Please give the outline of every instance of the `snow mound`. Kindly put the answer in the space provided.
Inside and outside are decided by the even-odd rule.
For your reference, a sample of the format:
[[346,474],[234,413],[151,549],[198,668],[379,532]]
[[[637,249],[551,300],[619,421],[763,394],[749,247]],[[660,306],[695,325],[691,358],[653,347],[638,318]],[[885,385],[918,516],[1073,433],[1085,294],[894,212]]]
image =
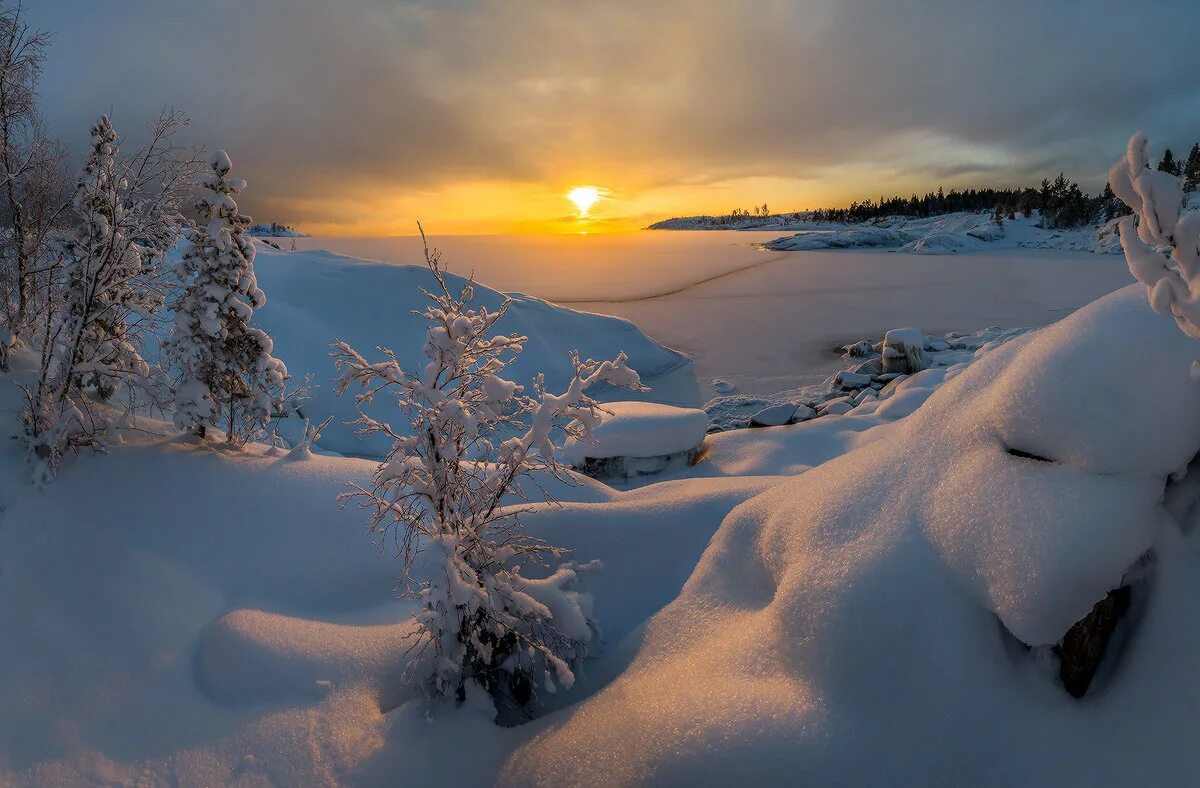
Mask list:
[[[910,417],[885,428],[886,434],[762,493],[728,515],[678,599],[645,626],[635,659],[615,682],[561,717],[509,761],[501,780],[510,784],[788,782],[798,775],[815,784],[944,783],[1027,784],[1029,777],[1070,784],[1189,783],[1195,774],[1191,757],[1177,747],[1179,732],[1200,722],[1200,644],[1180,633],[1200,630],[1193,592],[1200,554],[1163,507],[1163,488],[1200,450],[1200,388],[1188,376],[1195,347],[1168,319],[1152,314],[1140,286],[1131,286],[1102,299],[1048,328],[989,349],[940,388]],[[1148,550],[1156,554],[1156,576],[1140,622],[1102,690],[1079,705],[1018,642],[1053,644],[1100,600]],[[820,420],[788,430],[821,428]]]
[[603,406],[608,412],[593,432],[594,444],[568,439],[563,448],[563,461],[570,464],[580,464],[587,458],[606,458],[623,457],[646,458],[691,451],[703,442],[709,418],[703,410],[643,402],[611,402]]
[[[235,453],[171,438],[134,437],[105,457],[82,456],[46,490],[35,490],[17,471],[25,461],[14,442],[0,448],[6,473],[0,476],[0,630],[8,634],[0,654],[0,689],[6,700],[0,719],[0,784],[390,784],[398,772],[382,767],[393,759],[417,771],[423,784],[483,784],[528,728],[510,733],[472,712],[447,708],[443,727],[424,721],[425,704],[418,700],[385,715],[414,694],[399,669],[412,623],[412,604],[391,599],[396,569],[392,554],[374,546],[356,509],[339,510],[335,498],[348,481],[367,483],[373,462],[318,456],[300,464],[264,455],[260,446]],[[532,504],[525,518],[528,531],[605,566],[588,577],[604,632],[615,644],[678,594],[725,514],[769,485],[765,479],[688,479],[621,493],[581,477],[569,486],[538,478],[563,504]],[[459,738],[476,719],[483,754],[434,761],[428,755]],[[560,702],[584,696],[612,676],[597,670]],[[10,413],[19,390],[0,390],[0,412]],[[146,420],[142,428],[164,432],[168,425]]]
[[[315,387],[303,413],[316,423],[332,414],[335,420],[324,430],[317,445],[326,450],[349,455],[380,457],[391,445],[385,436],[357,436],[347,423],[356,418],[353,397],[338,398],[331,383],[333,370],[328,348],[336,338],[359,348],[390,347],[407,370],[423,366],[424,320],[412,313],[429,303],[420,290],[434,288],[433,278],[425,267],[371,262],[318,251],[285,253],[261,246],[255,262],[258,281],[267,294],[267,305],[256,313],[256,319],[274,337],[274,356],[284,360],[296,380],[311,372]],[[685,355],[657,344],[627,320],[573,310],[522,294],[514,294],[508,314],[497,325],[498,331],[529,336],[525,349],[511,368],[516,382],[528,384],[536,373],[544,372],[548,389],[564,389],[573,374],[568,352],[577,348],[583,357],[610,358],[624,350],[631,365],[652,389],[656,379],[691,363]],[[495,309],[504,295],[477,283],[475,303]],[[394,401],[381,397],[366,411],[394,423]],[[464,281],[453,274],[445,275],[452,289]],[[617,394],[615,388],[596,392],[599,400]]]
[[[916,254],[953,254],[979,248],[980,240],[973,236],[943,232],[935,232],[900,247],[900,251]],[[995,238],[989,238],[983,240],[995,240]]]

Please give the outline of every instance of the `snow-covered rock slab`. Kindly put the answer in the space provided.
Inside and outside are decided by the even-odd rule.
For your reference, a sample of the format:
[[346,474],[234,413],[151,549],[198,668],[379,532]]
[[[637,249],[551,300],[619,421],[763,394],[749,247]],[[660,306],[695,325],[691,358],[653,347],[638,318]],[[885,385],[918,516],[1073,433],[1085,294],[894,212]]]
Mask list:
[[615,402],[604,405],[609,412],[593,432],[594,444],[569,439],[563,449],[563,460],[590,475],[605,476],[628,476],[656,472],[678,459],[693,458],[703,443],[708,423],[707,413],[703,410],[643,402]]
[[1121,253],[1112,222],[1098,226],[1088,225],[1074,229],[1050,229],[1042,227],[1041,217],[1035,211],[1030,217],[1020,216],[997,225],[989,212],[960,212],[920,218],[894,216],[881,218],[858,224],[832,224],[823,226],[797,227],[800,231],[794,235],[781,237],[763,244],[764,248],[780,251],[861,248],[880,248],[920,255],[941,255],[971,252],[989,248],[1044,248],[1084,250],[1099,253]]

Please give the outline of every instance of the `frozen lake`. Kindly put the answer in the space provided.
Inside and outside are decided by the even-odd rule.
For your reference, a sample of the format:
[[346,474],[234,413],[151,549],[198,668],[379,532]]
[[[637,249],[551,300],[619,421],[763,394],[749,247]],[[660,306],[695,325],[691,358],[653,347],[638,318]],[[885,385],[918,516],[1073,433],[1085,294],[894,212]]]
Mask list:
[[[656,340],[693,355],[703,397],[713,377],[729,380],[748,393],[766,393],[818,382],[840,364],[832,348],[863,338],[878,338],[889,328],[914,325],[927,333],[968,332],[994,325],[1009,327],[1041,326],[1055,321],[1096,298],[1133,281],[1121,256],[1050,250],[1002,249],[967,254],[931,256],[872,250],[767,252],[752,245],[777,237],[780,233],[648,231],[621,235],[448,236],[431,239],[452,271],[465,274],[473,270],[478,280],[500,290],[522,292],[581,309],[629,318]],[[320,249],[387,262],[418,263],[422,257],[419,237],[386,238],[297,238],[296,249]],[[292,239],[278,239],[287,249]]]

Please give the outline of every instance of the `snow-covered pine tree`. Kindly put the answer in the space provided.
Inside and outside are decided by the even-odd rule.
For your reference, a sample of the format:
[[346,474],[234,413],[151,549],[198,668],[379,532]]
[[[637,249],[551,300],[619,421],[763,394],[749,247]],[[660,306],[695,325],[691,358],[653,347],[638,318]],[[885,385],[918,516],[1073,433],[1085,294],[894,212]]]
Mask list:
[[187,283],[182,296],[174,305],[176,314],[172,334],[163,347],[169,359],[180,367],[180,378],[174,392],[176,426],[203,438],[208,427],[224,423],[228,441],[246,441],[261,432],[285,400],[286,365],[272,356],[273,341],[267,332],[251,324],[254,311],[265,305],[266,297],[257,284],[254,270],[255,246],[246,229],[251,226],[251,217],[239,213],[235,198],[247,185],[243,179],[230,178],[231,162],[224,150],[214,151],[200,184],[205,192],[196,205],[201,218],[197,227],[189,231],[189,242],[178,267],[178,276]]
[[1200,187],[1200,143],[1195,143],[1191,150],[1184,166],[1183,173],[1184,182],[1183,187],[1186,193],[1196,192]]
[[66,451],[83,447],[102,448],[109,438],[114,393],[123,391],[125,410],[131,410],[140,394],[153,403],[158,392],[142,354],[143,338],[163,301],[156,262],[178,240],[181,222],[176,199],[186,182],[187,162],[176,157],[169,139],[184,121],[178,114],[166,113],[151,128],[154,142],[128,161],[118,161],[119,139],[107,116],[101,116],[91,130],[92,143],[79,176],[73,202],[76,230],[62,242],[58,278],[50,288],[38,382],[28,391],[25,424],[38,478],[52,477]]
[[[491,333],[508,308],[507,299],[496,311],[470,307],[474,290],[471,281],[454,293],[442,272],[438,255],[426,249],[426,261],[437,286],[423,315],[427,323],[424,367],[406,372],[388,349],[382,361],[369,361],[344,341],[333,344],[339,395],[355,384],[365,389],[356,396],[362,433],[384,433],[395,440],[369,487],[354,485],[341,502],[354,501],[370,513],[369,525],[382,539],[390,534],[398,549],[405,592],[421,601],[421,638],[409,650],[408,670],[422,674],[431,693],[465,699],[469,687],[479,686],[492,695],[502,715],[510,703],[522,708],[534,701],[538,690],[572,686],[574,666],[594,636],[589,597],[575,589],[578,566],[563,564],[547,579],[531,580],[521,574],[522,565],[561,557],[565,552],[523,532],[519,516],[528,508],[506,502],[525,500],[520,485],[533,474],[568,475],[557,459],[552,432],[588,441],[602,409],[585,391],[598,382],[643,389],[623,354],[601,363],[572,356],[575,373],[566,391],[557,395],[546,390],[541,375],[533,381],[531,396],[501,374],[520,352],[527,337]],[[384,390],[395,394],[409,427],[401,431],[362,412],[362,406]],[[411,576],[418,549],[432,555],[432,577],[420,580]]]
[[1157,165],[1156,170],[1175,176],[1180,176],[1182,172],[1182,167],[1180,162],[1176,160],[1173,153],[1170,148],[1167,148]]

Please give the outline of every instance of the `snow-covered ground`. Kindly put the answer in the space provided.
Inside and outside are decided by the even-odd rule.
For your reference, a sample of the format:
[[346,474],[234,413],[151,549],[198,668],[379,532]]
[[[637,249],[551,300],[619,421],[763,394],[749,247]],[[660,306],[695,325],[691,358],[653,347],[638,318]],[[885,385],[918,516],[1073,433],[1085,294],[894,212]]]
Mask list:
[[[1185,472],[1200,449],[1200,391],[1188,373],[1200,346],[1148,307],[1144,287],[1119,288],[1130,280],[1121,258],[1075,251],[998,249],[944,257],[872,250],[769,253],[711,234],[662,234],[686,242],[628,242],[615,272],[653,271],[649,283],[608,281],[609,300],[575,306],[636,321],[584,313],[522,295],[499,328],[531,336],[513,377],[566,375],[566,350],[606,357],[624,348],[652,387],[649,398],[696,405],[710,392],[677,383],[694,372],[674,347],[692,352],[698,374],[760,396],[759,404],[793,400],[794,388],[878,359],[878,351],[843,359],[840,346],[881,340],[886,329],[916,325],[931,369],[866,386],[824,416],[797,424],[711,433],[688,461],[617,487],[583,476],[537,480],[560,504],[534,503],[527,530],[604,567],[585,576],[602,638],[571,689],[548,697],[541,718],[511,729],[495,725],[486,699],[430,707],[400,673],[414,606],[393,598],[397,564],[368,537],[361,512],[336,506],[347,482],[365,483],[376,466],[370,459],[322,455],[297,460],[256,445],[239,452],[189,442],[167,423],[142,419],[110,454],[73,457],[48,488],[31,487],[19,440],[0,448],[0,690],[0,784],[695,784],[808,781],[818,784],[945,783],[1192,784],[1195,768],[1180,735],[1200,720],[1200,622],[1195,613],[1197,481]],[[350,415],[329,390],[329,341],[390,346],[411,365],[419,352],[420,269],[326,254],[261,250],[256,267],[269,304],[257,313],[294,374],[315,373],[311,417]],[[1125,583],[1134,599],[1084,700],[1065,693],[1052,645],[1112,589]],[[678,454],[700,437],[705,414],[626,405],[604,453]],[[554,265],[556,240],[526,269],[516,240],[489,270],[486,239],[473,239],[481,279],[509,291],[501,273],[583,295],[599,275]],[[18,383],[28,380],[30,359],[21,353],[0,386],[0,428],[17,435]],[[378,452],[331,426],[320,448],[360,455]],[[479,300],[493,305],[500,293],[480,286]]]
[[[322,434],[320,447],[343,454],[382,457],[391,443],[382,436],[357,436],[347,423],[357,418],[352,397],[338,398],[330,382],[334,374],[328,346],[335,338],[367,350],[379,345],[391,348],[402,365],[410,369],[421,363],[424,322],[414,311],[424,309],[428,302],[420,288],[433,288],[432,276],[426,268],[375,263],[318,251],[284,252],[261,246],[255,261],[258,280],[268,295],[267,305],[256,313],[256,320],[274,335],[276,355],[285,360],[291,374],[298,380],[311,373],[313,388],[303,413],[316,422],[332,415],[335,419]],[[530,296],[517,295],[496,330],[528,336],[525,349],[511,371],[519,382],[527,385],[541,371],[552,389],[564,387],[573,373],[568,352],[578,350],[583,357],[609,358],[624,350],[651,387],[669,399],[695,397],[689,358],[650,339],[627,320],[577,311]],[[480,284],[476,289],[475,302],[495,310],[503,295]],[[629,398],[629,392],[599,392],[602,399]],[[463,279],[450,275],[451,287],[461,287]],[[378,414],[382,404],[366,407],[367,412]]]
[[[604,640],[575,687],[553,700],[545,717],[515,728],[496,727],[483,700],[428,708],[398,676],[412,607],[389,598],[395,567],[367,538],[358,511],[338,511],[334,498],[346,481],[366,479],[371,461],[328,457],[296,461],[255,449],[233,453],[192,445],[162,422],[146,422],[109,456],[80,456],[44,491],[28,486],[17,441],[1,454],[0,688],[0,781],[22,783],[349,784],[716,783],[807,778],[817,783],[948,782],[1025,785],[1031,776],[1075,784],[1189,784],[1195,768],[1178,736],[1200,720],[1200,623],[1195,614],[1194,489],[1181,473],[1200,447],[1200,391],[1188,374],[1198,346],[1149,309],[1143,288],[1131,286],[1047,329],[986,346],[970,359],[910,376],[879,401],[800,425],[712,434],[701,462],[669,471],[656,483],[623,492],[585,478],[550,486],[563,505],[537,507],[528,529],[605,567],[588,578]],[[1153,582],[1137,583],[1137,602],[1086,700],[1064,693],[1047,648],[1149,552]],[[18,390],[0,387],[5,415],[16,409]],[[20,358],[10,379],[28,374]]]
[[[990,247],[967,254],[936,256],[870,249],[801,252],[767,252],[753,245],[779,238],[778,233],[680,231],[607,236],[454,236],[433,239],[453,272],[470,273],[497,290],[522,292],[582,310],[628,318],[655,341],[691,355],[699,387],[666,390],[656,385],[657,395],[674,404],[699,406],[713,396],[712,380],[725,379],[743,393],[761,395],[817,384],[842,366],[837,347],[901,326],[916,326],[928,334],[969,333],[995,325],[1008,328],[1045,326],[1098,297],[1133,280],[1120,256],[1073,250]],[[299,249],[324,249],[389,262],[411,263],[420,260],[420,238],[297,238]]]

